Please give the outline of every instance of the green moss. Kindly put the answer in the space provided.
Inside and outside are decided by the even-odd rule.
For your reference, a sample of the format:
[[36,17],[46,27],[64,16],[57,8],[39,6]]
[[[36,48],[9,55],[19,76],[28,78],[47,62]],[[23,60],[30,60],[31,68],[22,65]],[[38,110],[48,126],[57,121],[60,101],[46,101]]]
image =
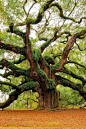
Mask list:
[[[13,27],[13,32],[18,35],[22,37],[24,40],[26,37],[26,33],[23,32],[14,26]],[[7,29],[7,32],[10,32],[10,29]]]
[[32,51],[32,54],[33,60],[38,62],[41,57],[41,51],[38,49],[36,49]]
[[20,88],[26,90],[28,90],[37,86],[39,84],[36,82],[32,81],[27,83],[26,83],[21,86]]
[[50,89],[54,89],[56,86],[52,79],[48,79],[49,90]]
[[60,67],[59,64],[55,64],[53,65],[52,65],[51,69],[52,71],[59,68]]
[[41,69],[40,68],[40,67],[37,63],[37,70],[38,76],[44,76],[48,81],[48,78],[45,72]]
[[37,19],[31,19],[33,18],[30,17],[26,18],[25,22],[27,23],[34,24],[35,24],[36,20]]
[[16,90],[12,90],[9,95],[9,96],[13,96],[18,95],[18,92]]
[[26,81],[31,82],[29,81],[33,81],[33,79],[29,77],[26,77]]
[[83,88],[84,93],[86,93],[86,83]]
[[50,39],[48,40],[42,45],[41,44],[41,49],[45,48],[50,44],[51,40]]

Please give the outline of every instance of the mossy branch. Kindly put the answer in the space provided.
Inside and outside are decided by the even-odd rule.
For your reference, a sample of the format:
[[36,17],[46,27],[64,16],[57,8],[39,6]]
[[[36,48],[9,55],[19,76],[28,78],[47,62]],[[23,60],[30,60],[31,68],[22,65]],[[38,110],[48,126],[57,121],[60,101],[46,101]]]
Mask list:
[[[0,108],[3,108],[1,109],[5,108],[10,105],[13,101],[17,100],[18,96],[23,92],[28,90],[32,90],[30,89],[34,88],[39,85],[37,82],[31,81],[33,82],[29,82],[24,84],[19,87],[20,88],[13,91],[9,94],[9,98],[3,103],[0,103]],[[13,85],[13,84],[12,83],[12,85]]]
[[14,100],[17,100],[19,94],[20,95],[22,93],[16,90],[15,90],[9,94],[9,98],[5,101],[6,102],[0,103],[0,108],[4,109],[5,108],[9,106]]
[[86,100],[86,94],[83,90],[83,85],[79,84],[74,84],[76,83],[72,82],[69,80],[60,76],[61,75],[56,75],[57,83],[58,84],[62,84],[62,85],[67,87],[67,86],[73,89],[74,90],[75,90],[79,91],[80,95],[84,97]]
[[16,74],[18,76],[22,75],[27,76],[29,76],[29,70],[25,70],[17,67],[12,63],[4,59],[1,61],[0,60],[0,65],[1,65],[12,70],[16,77]]
[[30,18],[32,17],[27,17],[25,22],[21,23],[19,23],[15,26],[17,26],[25,25],[27,23],[31,24],[35,24],[39,23],[42,19],[44,15],[44,12],[48,9],[50,5],[54,0],[47,0],[42,6],[40,9],[38,14],[36,18],[34,19]]
[[32,89],[38,86],[39,84],[40,83],[33,81],[29,81],[31,82],[24,83],[24,84],[19,86],[21,92],[27,91]]
[[81,23],[83,19],[86,19],[86,17],[79,18],[81,19],[78,21],[73,18],[65,16],[63,13],[63,10],[60,4],[58,3],[53,3],[49,6],[51,7],[56,6],[59,10],[60,11],[59,16],[63,18],[64,19],[71,20],[76,23],[80,23],[79,24]]
[[40,48],[42,53],[45,49],[47,47],[53,42],[62,36],[62,35],[67,34],[69,36],[71,36],[71,33],[67,31],[62,32],[58,35],[57,36],[58,30],[56,27],[54,31],[54,36],[52,38],[47,40],[46,42],[42,44]]
[[66,62],[71,64],[72,63],[82,67],[86,69],[86,66],[83,65],[77,62],[73,61],[68,61]]
[[82,80],[83,86],[86,82],[86,80],[82,77],[78,75],[77,75],[71,71],[70,71],[66,68],[64,68],[64,73],[68,74],[75,78],[80,80],[81,82]]
[[13,89],[19,90],[19,88],[15,85],[9,82],[1,81],[0,80],[0,84],[9,86]]
[[10,44],[1,43],[0,48],[0,49],[9,50],[14,52],[18,54],[25,55],[23,56],[27,55],[25,53],[25,48],[23,48],[25,47],[21,48],[17,46],[9,45]]

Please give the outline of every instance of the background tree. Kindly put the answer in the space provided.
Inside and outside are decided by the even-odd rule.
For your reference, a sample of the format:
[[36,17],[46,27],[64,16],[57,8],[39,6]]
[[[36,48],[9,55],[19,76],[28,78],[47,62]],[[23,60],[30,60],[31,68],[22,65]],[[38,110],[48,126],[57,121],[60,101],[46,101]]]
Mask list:
[[[65,86],[68,86],[75,90],[79,91],[80,95],[82,95],[86,100],[86,88],[84,87],[86,82],[85,71],[86,73],[86,68],[85,64],[86,64],[85,52],[86,48],[85,39],[86,31],[85,26],[86,22],[85,11],[85,0],[56,0],[21,0],[23,1],[17,0],[14,1],[10,0],[4,0],[4,4],[2,0],[0,2],[1,12],[1,16],[3,13],[3,18],[4,18],[1,22],[9,28],[9,29],[0,32],[0,65],[1,73],[0,75],[3,79],[0,80],[1,88],[5,85],[10,90],[9,97],[4,103],[0,103],[0,108],[4,108],[10,105],[13,101],[17,99],[20,94],[25,91],[31,90],[34,92],[38,92],[39,96],[39,106],[44,108],[49,107],[55,107],[59,104],[57,101],[59,97],[58,92],[56,89],[57,84],[61,84]],[[15,79],[19,79],[16,84]],[[4,70],[4,73],[1,72]]]

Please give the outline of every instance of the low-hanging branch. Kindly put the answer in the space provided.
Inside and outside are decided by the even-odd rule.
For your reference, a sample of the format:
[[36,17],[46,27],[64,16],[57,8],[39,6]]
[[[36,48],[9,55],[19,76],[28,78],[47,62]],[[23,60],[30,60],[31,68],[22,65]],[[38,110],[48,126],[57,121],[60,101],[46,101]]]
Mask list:
[[[30,82],[24,83],[23,85],[21,84],[18,88],[18,89],[12,91],[9,95],[9,97],[5,102],[1,103],[0,104],[0,108],[4,108],[8,106],[15,100],[17,100],[18,96],[23,92],[28,90],[32,90],[30,89],[37,87],[39,84],[36,82],[32,81]],[[12,85],[13,85],[13,84],[12,83]]]
[[11,75],[16,75],[11,71],[7,72],[9,73],[0,74],[0,76],[5,77],[3,78],[7,77],[6,78]]
[[13,33],[19,36],[25,41],[26,35],[26,33],[21,31],[20,29],[13,25],[13,31],[11,32],[11,30],[9,29],[7,29],[7,32],[10,32]]
[[9,50],[15,52],[16,54],[20,54],[25,56],[26,55],[25,52],[25,48],[23,48],[25,47],[21,48],[17,46],[15,46],[8,44],[6,44],[1,42],[0,49]]
[[73,61],[68,61],[66,62],[71,64],[72,63],[82,67],[86,69],[86,66],[82,65],[82,62],[81,64],[77,62]]
[[64,68],[64,73],[68,74],[75,78],[80,80],[80,82],[81,80],[84,86],[86,82],[86,80],[84,78],[78,75],[77,75],[71,71],[70,71],[66,68]]
[[60,4],[56,2],[57,3],[53,3],[49,6],[51,7],[55,6],[59,9],[60,13],[59,16],[63,18],[64,19],[71,20],[76,23],[79,23],[80,24],[84,18],[85,20],[86,18],[86,17],[79,18],[81,19],[78,21],[73,18],[65,16],[63,13],[63,10]]
[[15,75],[16,76],[17,75],[18,76],[22,75],[27,76],[29,76],[29,70],[25,70],[17,67],[12,63],[4,59],[1,61],[0,60],[0,65],[2,65],[7,68],[11,69]]
[[17,90],[15,90],[9,94],[9,98],[5,101],[6,102],[0,103],[0,108],[2,108],[2,109],[8,106],[15,100],[17,100],[19,94],[20,96],[21,92]]
[[6,85],[11,87],[13,89],[20,90],[17,86],[9,82],[1,81],[0,80],[0,84]]
[[79,84],[74,84],[76,83],[72,82],[69,80],[65,78],[60,76],[61,75],[56,75],[57,80],[57,84],[62,84],[62,85],[67,87],[67,86],[73,89],[74,90],[75,90],[79,91],[80,95],[84,97],[86,100],[86,94],[83,90],[83,85]]

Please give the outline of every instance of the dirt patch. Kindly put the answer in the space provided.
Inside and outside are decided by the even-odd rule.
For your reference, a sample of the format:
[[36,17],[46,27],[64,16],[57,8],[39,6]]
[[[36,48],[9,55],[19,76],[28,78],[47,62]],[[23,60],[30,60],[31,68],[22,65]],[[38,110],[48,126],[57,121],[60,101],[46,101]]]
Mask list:
[[64,127],[72,127],[70,128],[75,127],[73,128],[77,127],[79,129],[83,128],[81,127],[86,128],[86,109],[81,110],[79,109],[74,109],[72,110],[66,110],[54,111],[48,112],[50,111],[36,111],[20,110],[7,110],[1,111],[0,109],[0,126],[7,127],[7,126],[14,127],[12,126],[19,127],[59,127],[57,128]]

